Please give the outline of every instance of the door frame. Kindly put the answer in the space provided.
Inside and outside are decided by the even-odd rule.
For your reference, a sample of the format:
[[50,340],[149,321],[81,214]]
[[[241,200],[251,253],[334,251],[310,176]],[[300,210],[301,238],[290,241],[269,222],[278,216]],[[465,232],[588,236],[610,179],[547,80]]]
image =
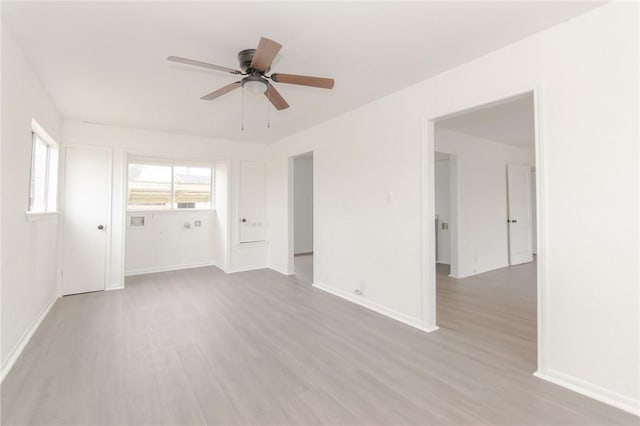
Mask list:
[[[313,207],[312,211],[313,217],[313,224],[312,228],[313,236],[313,243],[314,265],[316,262],[316,232],[317,228],[316,221],[317,216],[316,207],[316,172],[317,165],[316,160],[316,156],[314,150],[304,151],[288,157],[287,162],[287,264],[286,275],[295,275],[294,248],[294,162],[295,158],[310,154],[312,155],[312,162],[313,172],[312,193]],[[313,282],[315,283],[316,268],[314,266],[313,270]]]
[[546,372],[547,358],[546,348],[548,320],[546,316],[546,298],[547,266],[548,262],[546,249],[547,223],[547,193],[545,151],[545,141],[546,137],[544,123],[545,99],[543,95],[543,87],[541,83],[509,90],[497,96],[483,97],[449,108],[445,108],[437,113],[423,118],[422,149],[421,197],[422,249],[422,316],[423,326],[426,331],[437,331],[436,304],[435,243],[435,237],[433,224],[435,219],[435,178],[433,165],[435,152],[435,123],[440,120],[476,110],[528,95],[533,95],[536,174],[536,216],[537,222],[536,233],[537,255],[537,372]]
[[[457,154],[443,151],[438,152],[449,155],[449,178],[450,182],[449,195],[450,196],[449,205],[450,216],[449,221],[449,248],[450,268],[449,277],[458,278],[458,223],[459,219],[458,214],[458,207],[459,203],[458,194],[458,177]],[[435,173],[434,175],[434,198],[435,196]],[[435,199],[434,201],[434,216],[435,214]],[[435,242],[435,233],[434,235],[434,244]],[[435,252],[434,257],[435,260]]]
[[70,148],[77,149],[100,150],[106,151],[108,156],[107,196],[105,224],[106,228],[105,261],[105,268],[103,272],[104,280],[103,291],[107,289],[110,277],[111,263],[112,227],[112,209],[113,187],[113,148],[93,145],[73,144],[66,144],[61,147],[61,155],[60,180],[62,184],[59,189],[58,195],[61,217],[58,230],[60,238],[59,248],[61,249],[58,262],[60,280],[57,287],[58,298],[64,296],[64,287],[65,283],[63,274],[65,243],[66,242],[64,233],[66,217],[66,182],[67,150]]

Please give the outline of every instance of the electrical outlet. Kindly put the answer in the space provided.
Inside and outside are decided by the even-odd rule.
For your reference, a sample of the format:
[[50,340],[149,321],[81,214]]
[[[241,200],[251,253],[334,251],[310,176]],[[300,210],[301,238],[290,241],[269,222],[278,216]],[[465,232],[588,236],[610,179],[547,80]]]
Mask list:
[[201,220],[198,220],[194,221],[194,226],[196,227],[200,227],[202,226],[202,222]]

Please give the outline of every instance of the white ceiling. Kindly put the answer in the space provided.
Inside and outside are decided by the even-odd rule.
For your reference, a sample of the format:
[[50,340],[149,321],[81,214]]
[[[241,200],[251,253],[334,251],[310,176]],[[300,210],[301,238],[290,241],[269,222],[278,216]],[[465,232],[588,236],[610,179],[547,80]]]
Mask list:
[[451,117],[437,122],[437,126],[497,142],[522,147],[533,147],[535,141],[534,122],[533,95],[526,95],[506,102],[502,102]]
[[[44,85],[64,117],[113,125],[265,143],[272,142],[463,63],[592,9],[602,3],[570,2],[425,2],[284,3],[128,2],[2,2],[3,17]],[[292,107],[287,110],[270,112],[271,128],[266,128],[267,106],[265,97],[245,98],[245,132],[240,131],[241,89],[213,101],[201,101],[199,97],[236,80],[233,75],[166,62],[166,56],[176,55],[236,68],[238,50],[255,47],[261,35],[283,43],[283,48],[272,67],[273,71],[336,78],[334,91],[281,84],[277,87]]]

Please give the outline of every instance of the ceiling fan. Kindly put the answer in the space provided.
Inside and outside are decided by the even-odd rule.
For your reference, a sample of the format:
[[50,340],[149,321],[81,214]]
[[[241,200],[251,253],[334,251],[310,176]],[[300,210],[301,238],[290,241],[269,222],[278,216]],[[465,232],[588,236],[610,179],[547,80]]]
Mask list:
[[201,97],[204,100],[213,100],[238,88],[243,87],[256,94],[263,93],[277,110],[287,109],[289,105],[269,80],[280,83],[307,86],[328,89],[332,89],[334,85],[334,79],[281,73],[274,73],[267,75],[274,59],[282,47],[282,45],[272,40],[262,37],[259,42],[257,49],[245,49],[238,53],[239,64],[242,71],[235,69],[180,57],[170,56],[166,59],[170,61],[212,69],[232,74],[246,76],[240,80],[225,86]]

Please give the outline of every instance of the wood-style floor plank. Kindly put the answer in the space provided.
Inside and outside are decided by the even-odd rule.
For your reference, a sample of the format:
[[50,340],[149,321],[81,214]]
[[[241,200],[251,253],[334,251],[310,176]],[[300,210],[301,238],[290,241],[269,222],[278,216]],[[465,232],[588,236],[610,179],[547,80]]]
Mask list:
[[449,279],[443,266],[438,265],[438,331],[430,335],[325,293],[297,280],[266,269],[229,275],[213,267],[129,277],[126,290],[78,295],[58,300],[3,383],[1,399],[2,425],[219,425],[398,425],[637,425],[639,418],[531,376],[536,367],[536,304],[534,264],[502,269],[462,280]]

